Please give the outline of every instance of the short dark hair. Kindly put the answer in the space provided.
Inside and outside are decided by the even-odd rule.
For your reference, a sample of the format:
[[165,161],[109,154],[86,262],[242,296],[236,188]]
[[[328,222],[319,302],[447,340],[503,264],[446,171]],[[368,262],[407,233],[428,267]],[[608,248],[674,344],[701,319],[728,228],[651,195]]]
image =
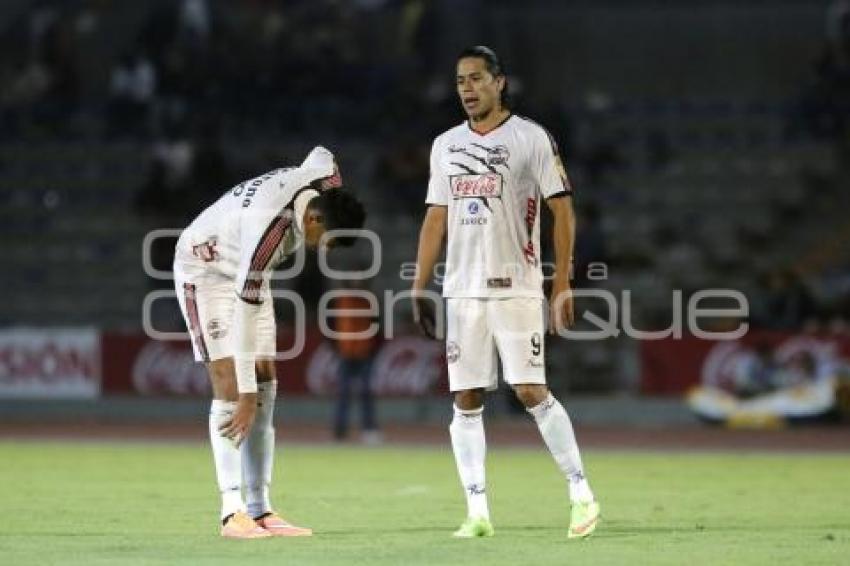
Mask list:
[[[360,229],[364,225],[366,214],[364,206],[350,191],[339,188],[324,190],[309,202],[309,207],[321,213],[326,230],[345,229]],[[357,239],[356,237],[341,237],[334,240],[336,245],[345,247],[353,245]]]
[[465,58],[479,58],[484,61],[487,71],[495,77],[504,77],[505,84],[500,96],[500,101],[503,107],[507,107],[510,103],[510,99],[508,91],[507,75],[502,61],[495,51],[488,47],[483,45],[478,45],[469,47],[461,51],[457,58],[458,61]]

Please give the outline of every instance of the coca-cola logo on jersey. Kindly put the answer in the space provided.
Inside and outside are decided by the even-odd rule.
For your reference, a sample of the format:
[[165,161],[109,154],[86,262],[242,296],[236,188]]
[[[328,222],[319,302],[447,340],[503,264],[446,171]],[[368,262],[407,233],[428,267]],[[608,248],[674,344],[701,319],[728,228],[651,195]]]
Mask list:
[[210,387],[205,368],[203,364],[195,363],[191,350],[184,347],[176,347],[160,342],[148,342],[137,355],[133,365],[131,375],[134,388],[140,393],[148,395],[166,394],[171,395],[189,395],[208,394]]
[[[400,396],[419,395],[433,392],[444,369],[442,346],[438,342],[412,336],[397,338],[384,344],[374,360],[371,370],[371,386],[374,393],[378,395]],[[316,349],[311,359],[307,371],[307,387],[310,392],[316,394],[331,394],[336,391],[339,367],[339,359],[334,350],[327,342]]]
[[485,173],[483,174],[471,174],[455,175],[450,177],[451,190],[454,198],[476,198],[501,197],[502,191],[502,176],[497,173]]

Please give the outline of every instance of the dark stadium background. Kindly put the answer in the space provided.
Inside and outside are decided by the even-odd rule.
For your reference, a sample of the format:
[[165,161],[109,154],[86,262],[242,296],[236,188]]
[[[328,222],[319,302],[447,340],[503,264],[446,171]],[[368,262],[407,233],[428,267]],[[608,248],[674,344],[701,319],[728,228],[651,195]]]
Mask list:
[[[142,335],[144,296],[171,284],[145,275],[142,258],[144,236],[154,229],[178,229],[227,188],[262,171],[300,161],[312,145],[324,144],[337,154],[346,186],[368,203],[368,226],[382,237],[381,271],[369,284],[380,296],[410,287],[398,274],[415,257],[432,137],[463,119],[452,87],[455,56],[469,44],[487,43],[505,59],[515,110],[545,124],[559,142],[574,187],[579,220],[575,286],[630,293],[637,328],[659,330],[670,325],[674,289],[685,299],[704,288],[739,289],[749,299],[751,334],[735,348],[813,341],[840,362],[850,349],[850,226],[847,221],[850,78],[850,4],[816,0],[575,1],[417,0],[215,1],[6,0],[0,6],[0,312],[0,434],[90,434],[120,424],[182,425],[199,437],[205,434],[206,376],[188,360],[188,342],[155,342]],[[601,443],[609,427],[665,427],[667,436],[700,430],[682,395],[705,376],[710,344],[692,339],[642,342],[622,334],[617,338],[579,342],[548,340],[550,383],[581,427],[599,427]],[[417,337],[403,300],[381,324],[394,323],[399,338],[385,343],[374,377],[381,421],[389,439],[414,439],[444,422],[450,410],[439,345]],[[334,383],[332,350],[310,324],[306,355],[281,367],[282,419],[317,440],[329,439]],[[322,277],[312,256],[301,278],[278,284],[303,294],[313,320],[320,293],[339,284]],[[182,330],[177,304],[164,299],[152,305],[152,321],[161,330]],[[150,249],[154,267],[168,270],[173,240],[160,239]],[[505,392],[487,409],[510,426],[515,409]],[[586,280],[586,266],[595,261],[609,266],[605,281]],[[367,265],[370,248],[361,246],[343,265]],[[294,313],[281,303],[279,324],[285,333]],[[578,305],[602,316],[599,303],[581,300]],[[722,381],[731,371],[725,365],[710,375]]]

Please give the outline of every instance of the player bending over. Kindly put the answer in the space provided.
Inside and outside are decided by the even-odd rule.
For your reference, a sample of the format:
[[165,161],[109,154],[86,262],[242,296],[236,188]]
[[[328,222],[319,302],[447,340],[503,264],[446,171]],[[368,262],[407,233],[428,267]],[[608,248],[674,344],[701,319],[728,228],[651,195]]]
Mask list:
[[[273,416],[277,385],[274,362],[276,335],[274,311],[269,282],[272,269],[301,245],[316,249],[327,229],[361,229],[366,215],[360,202],[341,187],[341,179],[332,154],[323,147],[315,147],[300,166],[274,170],[235,186],[200,214],[181,235],[176,246],[174,269],[176,290],[181,309],[192,338],[195,359],[206,363],[214,393],[208,424],[221,498],[221,536],[232,538],[259,538],[271,536],[310,536],[313,531],[287,523],[272,509],[269,494],[275,450]],[[328,245],[351,245],[351,238],[324,239]]]
[[[457,91],[468,120],[434,139],[430,162],[430,178],[426,202],[429,206],[420,234],[414,295],[426,289],[447,233],[447,246],[443,293],[446,300],[446,351],[450,388],[454,395],[454,414],[450,429],[451,442],[468,506],[468,517],[453,535],[457,537],[493,536],[485,490],[485,437],[482,416],[485,391],[497,389],[497,353],[501,360],[504,378],[536,421],[545,442],[568,483],[572,507],[568,538],[584,538],[594,531],[601,511],[587,482],[569,415],[547,389],[544,364],[544,302],[539,247],[539,212],[541,195],[553,213],[556,264],[549,308],[549,331],[555,333],[573,322],[573,307],[568,273],[574,238],[574,216],[571,201],[572,191],[553,139],[543,127],[510,111],[505,104],[506,78],[496,53],[482,45],[463,51],[457,62]],[[414,317],[427,333],[434,333],[432,304],[420,295],[414,302]]]

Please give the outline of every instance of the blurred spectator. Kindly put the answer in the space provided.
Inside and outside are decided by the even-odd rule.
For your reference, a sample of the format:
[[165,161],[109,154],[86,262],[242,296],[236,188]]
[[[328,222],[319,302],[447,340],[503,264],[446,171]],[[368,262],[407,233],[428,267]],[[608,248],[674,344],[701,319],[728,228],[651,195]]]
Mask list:
[[182,136],[177,138],[165,139],[156,142],[153,147],[153,159],[163,170],[163,184],[167,190],[175,190],[187,184],[190,178],[194,156],[194,147],[190,141]]
[[[357,337],[358,334],[364,334],[377,322],[377,318],[360,316],[371,307],[367,298],[353,294],[338,296],[333,302],[333,308],[341,311],[337,315],[334,321],[335,332],[343,334],[334,342],[340,360],[338,379],[338,393],[333,430],[335,439],[342,440],[348,436],[349,412],[352,396],[352,389],[356,388],[359,395],[361,414],[361,435],[365,443],[378,443],[381,439],[376,423],[373,392],[371,386],[371,378],[372,362],[377,349],[377,336],[366,338]],[[362,281],[352,280],[345,282],[345,289],[365,289]]]
[[199,48],[206,45],[210,35],[211,29],[211,18],[210,9],[207,0],[183,0],[179,9],[179,31],[184,41],[194,47]]
[[[76,109],[78,90],[77,47],[77,29],[73,18],[64,18],[61,9],[48,3],[42,3],[34,8],[26,18],[26,36],[15,39],[26,46],[17,52],[3,53],[9,59],[3,83],[0,87],[0,109],[4,110],[2,133],[16,137],[34,130],[40,133],[64,134],[67,128],[68,116]],[[13,42],[16,48],[21,44]]]
[[826,21],[826,34],[828,46],[834,57],[838,65],[844,68],[850,67],[850,1],[846,0],[834,0],[827,10]]
[[753,351],[740,360],[735,369],[734,376],[733,393],[739,398],[750,398],[779,390],[803,386],[828,379],[834,374],[833,364],[818,360],[811,352],[801,351],[781,362],[777,359],[773,348],[767,342],[756,344]]
[[769,392],[775,388],[774,377],[779,367],[774,357],[773,347],[766,343],[760,343],[755,346],[752,352],[742,358],[736,365],[733,376],[732,392],[739,398],[749,398]]
[[831,139],[840,140],[847,128],[847,111],[850,106],[850,3],[846,0],[835,0],[826,12],[826,40],[821,53],[814,65],[815,75],[813,84],[807,85],[792,109],[790,118],[786,128],[786,136],[793,138],[801,134],[808,134],[817,139]]
[[781,359],[769,342],[765,340],[756,344],[754,350],[743,351],[735,364],[730,383],[713,384],[707,383],[692,389],[688,396],[689,405],[701,417],[713,422],[725,422],[729,424],[747,424],[751,426],[775,426],[777,421],[815,422],[831,418],[836,408],[839,377],[842,363],[832,355],[824,356],[811,351],[802,350]]
[[136,204],[141,213],[158,216],[165,219],[184,219],[202,203],[211,203],[238,180],[229,165],[229,161],[223,149],[217,125],[212,121],[196,128],[198,132],[191,137],[183,133],[184,127],[178,123],[169,125],[166,135],[155,141],[151,149],[150,164],[147,180],[138,193]]
[[143,52],[123,57],[111,72],[110,85],[110,117],[109,121],[111,132],[121,134],[142,132],[150,113],[152,103],[156,94],[157,82],[157,72],[150,59]]
[[141,212],[168,218],[180,218],[187,213],[190,202],[191,176],[195,150],[194,146],[185,136],[174,134],[155,142],[151,149],[151,156],[148,177],[137,197],[137,205]]
[[753,321],[757,326],[768,329],[793,331],[800,330],[805,322],[816,315],[816,309],[815,302],[806,286],[794,271],[787,269],[778,269],[762,277],[761,288],[751,302]]

